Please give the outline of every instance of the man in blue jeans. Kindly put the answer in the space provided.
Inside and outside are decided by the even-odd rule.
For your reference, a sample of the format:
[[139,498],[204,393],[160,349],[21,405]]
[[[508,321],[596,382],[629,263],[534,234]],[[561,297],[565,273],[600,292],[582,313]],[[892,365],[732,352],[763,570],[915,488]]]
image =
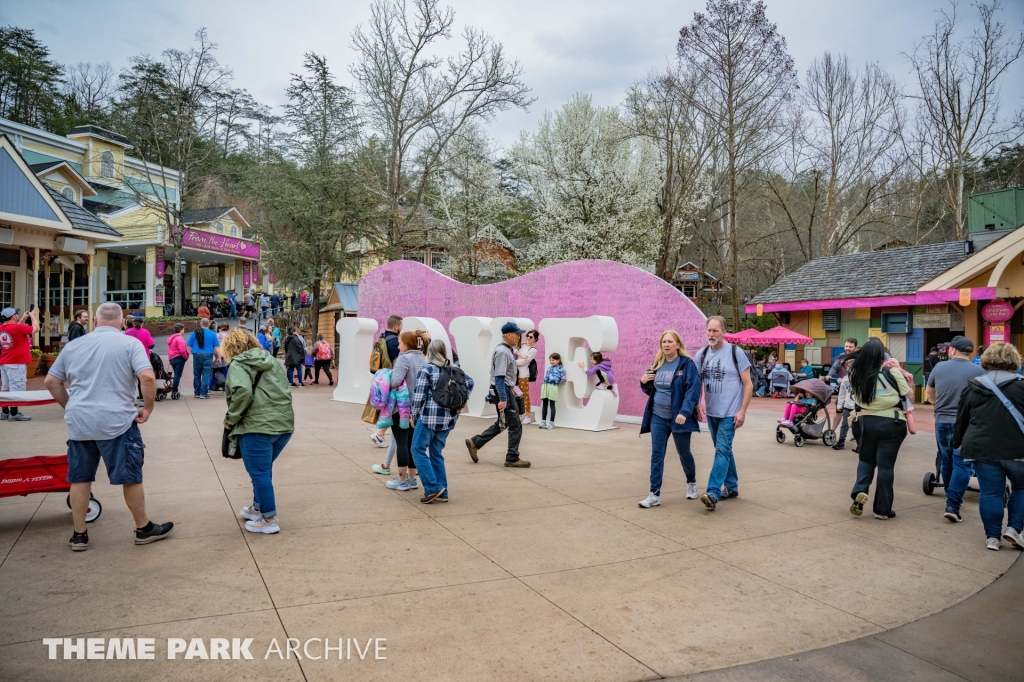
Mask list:
[[926,388],[926,399],[934,404],[935,434],[942,481],[946,492],[946,505],[944,517],[954,523],[962,521],[960,510],[963,498],[974,468],[962,459],[959,451],[953,448],[952,443],[959,402],[961,395],[971,379],[985,373],[981,368],[970,361],[974,347],[971,340],[963,336],[956,336],[951,340],[947,352],[950,360],[936,364],[929,375]]
[[219,339],[215,333],[209,329],[210,321],[205,318],[200,318],[200,325],[189,337],[187,345],[192,355],[194,396],[200,399],[208,399],[210,380],[214,358],[220,360],[221,356]]
[[706,414],[715,448],[715,455],[706,491],[701,500],[709,511],[715,511],[718,501],[738,496],[738,478],[732,446],[735,430],[742,427],[745,421],[745,413],[752,396],[752,385],[749,360],[744,352],[724,340],[725,320],[719,316],[712,316],[707,321],[707,332],[708,346],[699,351],[695,359],[703,385],[703,403],[698,408],[698,414]]

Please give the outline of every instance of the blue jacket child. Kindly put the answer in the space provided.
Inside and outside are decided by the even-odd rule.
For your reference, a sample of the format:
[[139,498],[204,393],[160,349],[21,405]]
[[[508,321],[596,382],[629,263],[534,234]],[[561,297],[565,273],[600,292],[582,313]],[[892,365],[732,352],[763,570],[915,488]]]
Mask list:
[[[680,425],[673,420],[671,424],[672,433],[699,432],[698,421],[696,415],[696,408],[700,400],[702,386],[696,364],[688,357],[680,356],[681,362],[672,382],[672,398],[671,402],[673,414],[681,414],[686,418],[686,422]],[[642,419],[640,434],[650,433],[654,406],[654,398],[656,390],[653,380],[647,383],[641,383],[641,390],[649,396]]]

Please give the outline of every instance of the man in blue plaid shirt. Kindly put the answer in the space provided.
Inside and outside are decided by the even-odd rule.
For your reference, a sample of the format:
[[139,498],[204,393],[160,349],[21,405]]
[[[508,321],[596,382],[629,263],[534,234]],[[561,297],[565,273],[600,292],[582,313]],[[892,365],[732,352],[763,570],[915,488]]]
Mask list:
[[[425,493],[420,502],[426,504],[448,501],[447,479],[442,452],[449,433],[455,427],[459,413],[440,406],[433,398],[433,390],[440,378],[440,368],[448,364],[447,349],[444,341],[435,338],[428,346],[426,360],[418,371],[412,397],[411,424],[414,428],[411,450]],[[473,380],[467,374],[466,382],[470,393],[473,388]]]

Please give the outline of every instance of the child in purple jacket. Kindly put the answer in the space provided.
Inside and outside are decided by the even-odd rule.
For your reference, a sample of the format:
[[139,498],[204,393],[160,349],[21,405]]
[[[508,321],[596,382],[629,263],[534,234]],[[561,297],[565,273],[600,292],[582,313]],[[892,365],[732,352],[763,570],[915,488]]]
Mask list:
[[617,383],[612,368],[610,358],[604,358],[601,352],[593,352],[592,357],[593,366],[587,369],[583,363],[578,363],[579,367],[585,370],[588,375],[597,375],[598,381],[595,388],[602,390],[611,390],[616,397],[618,397],[618,392]]

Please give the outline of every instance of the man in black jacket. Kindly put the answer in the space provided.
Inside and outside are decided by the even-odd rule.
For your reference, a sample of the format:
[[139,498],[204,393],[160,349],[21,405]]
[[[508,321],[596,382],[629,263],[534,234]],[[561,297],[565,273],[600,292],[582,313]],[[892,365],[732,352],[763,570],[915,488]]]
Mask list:
[[80,337],[85,335],[87,332],[85,325],[87,324],[88,316],[88,310],[81,310],[75,315],[74,320],[70,326],[67,333],[69,343]]
[[[303,339],[296,333],[297,329],[293,326],[288,328],[288,335],[283,343],[285,354],[284,362],[287,369],[287,375],[289,383],[293,386],[304,387],[302,375],[302,367],[304,363],[305,355],[305,344]],[[297,376],[298,384],[294,383],[292,376],[293,370]]]

